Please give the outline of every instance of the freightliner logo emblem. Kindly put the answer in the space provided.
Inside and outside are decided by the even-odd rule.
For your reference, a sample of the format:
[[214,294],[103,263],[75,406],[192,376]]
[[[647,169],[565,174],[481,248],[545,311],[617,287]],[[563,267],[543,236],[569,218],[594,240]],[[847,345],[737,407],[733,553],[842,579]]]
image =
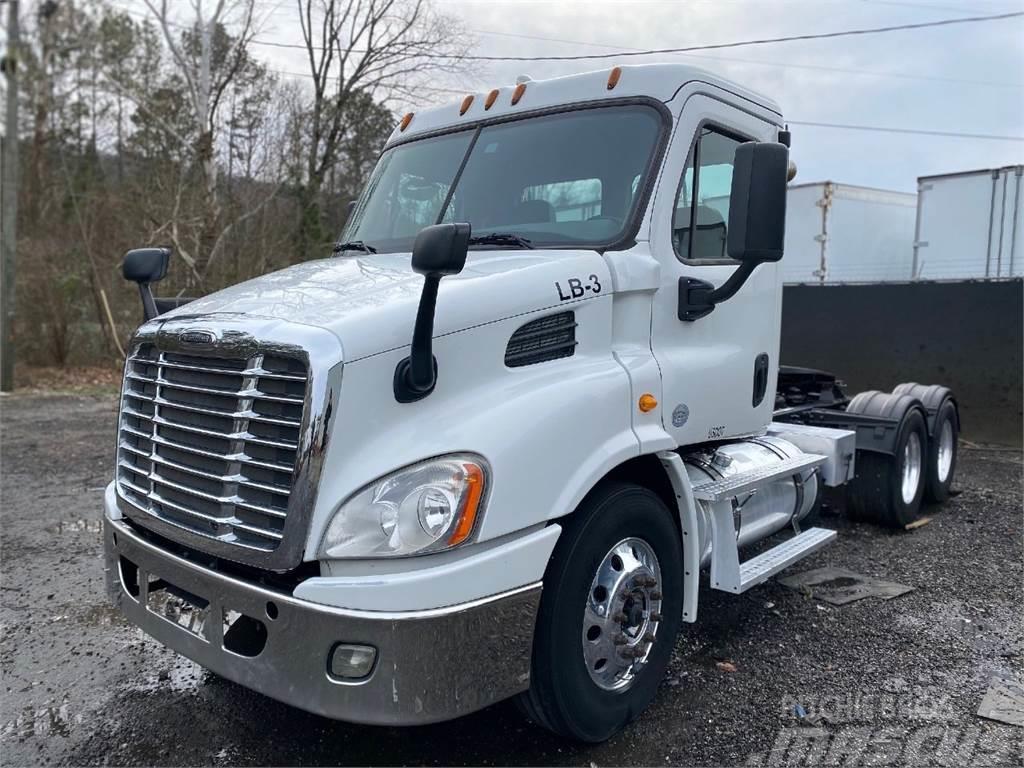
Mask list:
[[191,330],[178,333],[178,341],[184,344],[211,344],[214,340],[214,334],[207,331],[200,331]]

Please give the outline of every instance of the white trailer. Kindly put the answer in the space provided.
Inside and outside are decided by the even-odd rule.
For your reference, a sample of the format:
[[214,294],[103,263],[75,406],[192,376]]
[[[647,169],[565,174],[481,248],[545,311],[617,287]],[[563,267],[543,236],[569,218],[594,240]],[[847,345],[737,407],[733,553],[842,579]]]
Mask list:
[[918,181],[917,216],[913,252],[913,275],[915,279],[946,280],[1013,278],[1024,276],[1024,253],[1020,242],[1024,225],[1024,191],[1022,185],[1023,165],[1014,165],[1000,168],[920,177]]
[[[123,273],[139,284],[147,320],[131,341],[122,390],[115,476],[104,497],[106,570],[112,598],[126,617],[161,642],[229,679],[306,710],[342,720],[397,725],[447,720],[514,696],[532,722],[586,742],[606,739],[643,711],[658,689],[683,622],[696,622],[702,570],[713,589],[740,594],[831,542],[838,533],[811,523],[824,486],[847,486],[850,514],[900,528],[915,518],[924,502],[947,498],[955,472],[959,412],[948,388],[913,384],[847,398],[830,374],[778,364],[789,135],[779,107],[763,96],[686,65],[647,65],[516,84],[401,118],[351,216],[333,258],[308,261],[171,309],[154,300],[149,286],[167,272],[169,248],[129,251]],[[785,538],[753,557],[744,548],[779,532]]]
[[788,189],[785,254],[782,270],[784,284],[814,284],[902,282],[912,279],[912,265],[916,198],[914,194],[883,190],[825,181],[821,182],[790,185]]

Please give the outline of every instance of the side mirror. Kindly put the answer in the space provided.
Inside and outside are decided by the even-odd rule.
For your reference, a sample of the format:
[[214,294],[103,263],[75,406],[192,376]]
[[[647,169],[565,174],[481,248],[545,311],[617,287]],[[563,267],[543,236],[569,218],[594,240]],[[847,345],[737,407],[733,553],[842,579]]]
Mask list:
[[161,280],[167,275],[171,252],[170,248],[162,247],[149,247],[130,250],[125,255],[122,266],[122,273],[125,279],[138,284],[146,321],[156,317],[158,313],[150,285]]
[[784,248],[787,185],[789,170],[788,149],[783,143],[749,142],[740,145],[735,152],[726,245],[729,256],[742,263],[719,288],[697,278],[681,277],[679,283],[678,318],[684,321],[692,321],[710,314],[716,305],[731,298],[743,285],[759,264],[782,260]]
[[466,261],[471,230],[470,224],[441,224],[427,227],[420,231],[414,243],[411,263],[413,270],[428,277],[433,275],[438,277],[460,273],[463,269]]
[[437,363],[432,353],[432,335],[437,296],[440,280],[443,276],[457,274],[464,269],[472,227],[466,223],[430,225],[419,232],[414,243],[412,255],[412,269],[425,277],[420,299],[409,357],[405,358],[396,365],[394,380],[394,394],[397,401],[403,403],[414,402],[430,394],[435,387],[437,375]]
[[735,153],[727,239],[727,250],[730,257],[746,262],[760,263],[780,261],[783,256],[788,175],[789,171],[788,149],[782,144],[750,142],[740,145]]

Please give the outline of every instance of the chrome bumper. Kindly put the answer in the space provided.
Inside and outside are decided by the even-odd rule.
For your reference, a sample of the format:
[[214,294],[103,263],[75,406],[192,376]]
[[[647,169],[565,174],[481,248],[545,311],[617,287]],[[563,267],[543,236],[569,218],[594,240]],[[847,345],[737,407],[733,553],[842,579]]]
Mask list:
[[[443,721],[473,712],[528,688],[533,630],[542,587],[539,583],[470,603],[425,611],[388,613],[339,609],[311,603],[215,572],[151,545],[123,522],[104,519],[107,588],[115,604],[130,621],[167,646],[224,677],[283,702],[326,717],[367,724],[406,725]],[[208,601],[202,633],[191,631],[149,608],[149,583],[185,592],[200,603]],[[341,681],[328,675],[328,655],[338,642],[370,645],[377,649],[377,661],[367,677],[356,681]],[[257,632],[265,642],[256,655],[245,656],[224,647],[224,617],[236,612],[254,619],[266,629]]]

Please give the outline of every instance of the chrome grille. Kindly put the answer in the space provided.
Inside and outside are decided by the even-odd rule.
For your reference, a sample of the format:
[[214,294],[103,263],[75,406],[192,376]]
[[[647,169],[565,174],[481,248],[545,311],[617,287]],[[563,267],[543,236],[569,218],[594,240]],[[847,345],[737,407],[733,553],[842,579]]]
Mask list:
[[247,357],[220,357],[159,350],[153,343],[139,345],[126,362],[118,441],[117,480],[122,497],[142,512],[206,537],[264,552],[273,552],[281,543],[295,477],[308,381],[307,365],[303,359],[258,351]]

